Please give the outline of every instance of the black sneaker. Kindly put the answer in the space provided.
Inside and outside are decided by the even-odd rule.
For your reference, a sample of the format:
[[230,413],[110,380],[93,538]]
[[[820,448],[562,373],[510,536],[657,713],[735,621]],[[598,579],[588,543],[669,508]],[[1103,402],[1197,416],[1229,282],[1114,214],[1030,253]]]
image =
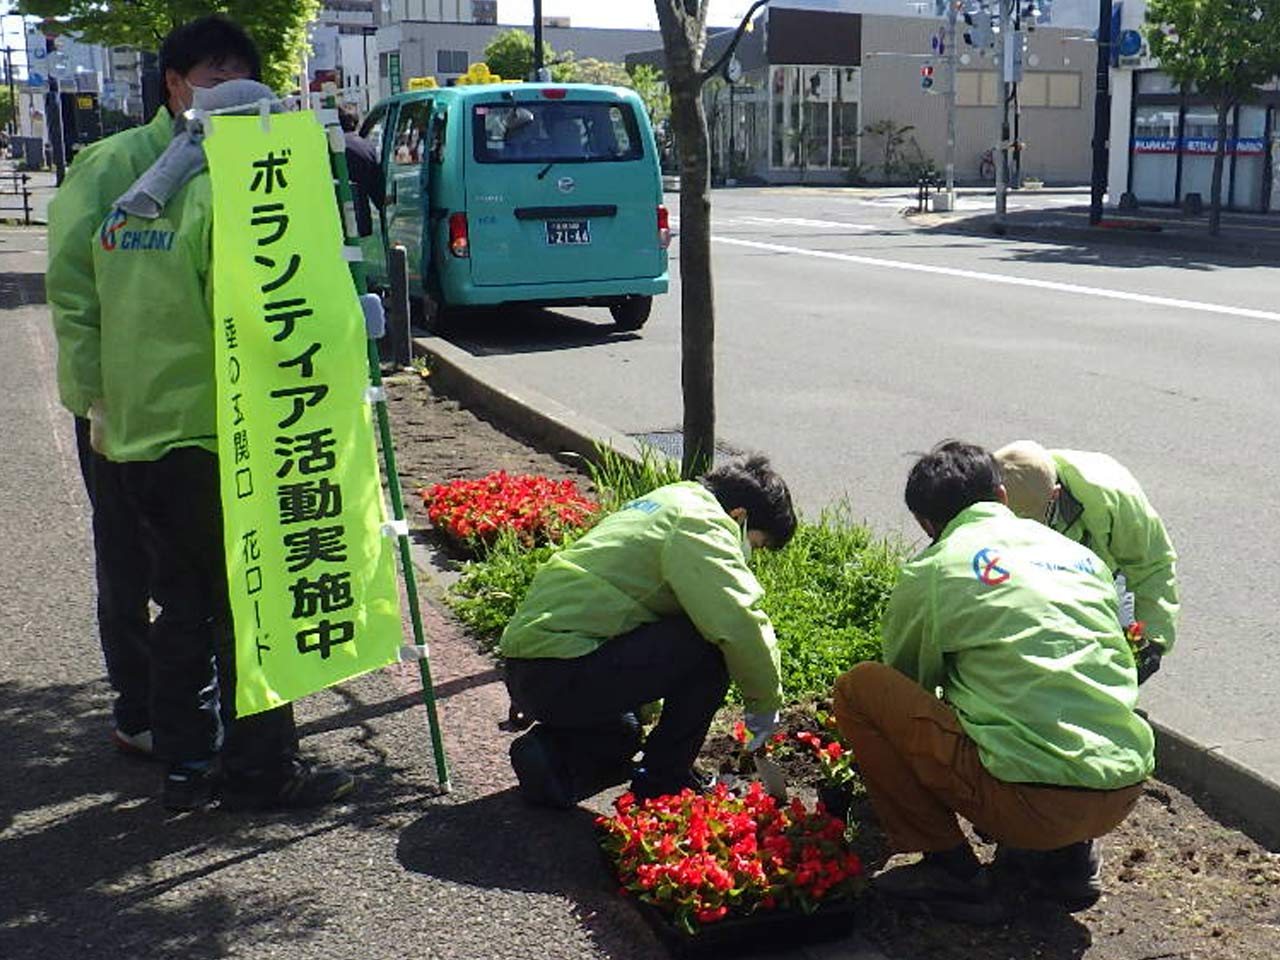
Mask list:
[[163,785],[162,802],[166,809],[176,812],[188,812],[205,808],[212,803],[214,796],[214,779],[210,765],[175,764],[169,768]]
[[221,806],[230,811],[252,810],[294,809],[314,807],[336,802],[354,791],[357,781],[353,775],[342,769],[317,765],[298,758],[291,758],[277,774],[269,776],[228,777],[222,789]]
[[715,786],[718,778],[713,774],[708,774],[693,768],[689,769],[684,776],[675,778],[652,776],[642,767],[637,769],[636,775],[631,784],[631,791],[639,801],[658,797],[678,794],[684,789],[690,789],[697,793],[709,793]]
[[894,900],[908,901],[927,905],[931,912],[942,919],[976,925],[991,925],[1005,922],[1010,919],[1010,911],[1002,900],[987,868],[981,867],[970,877],[961,879],[927,856],[917,862],[880,871],[871,881],[872,888],[881,895]]
[[1043,853],[1041,867],[1035,874],[1035,886],[1038,892],[1060,903],[1070,912],[1085,910],[1095,905],[1102,895],[1100,842],[1096,839],[1077,843]]
[[511,763],[518,780],[522,797],[530,804],[568,810],[575,805],[567,767],[551,742],[540,727],[536,727],[514,740],[509,749]]
[[1102,895],[1100,842],[1096,840],[1084,841],[1047,851],[1031,851],[1001,845],[997,850],[995,865],[1006,884],[1020,887],[1033,896],[1057,902],[1071,912],[1087,909],[1097,903]]

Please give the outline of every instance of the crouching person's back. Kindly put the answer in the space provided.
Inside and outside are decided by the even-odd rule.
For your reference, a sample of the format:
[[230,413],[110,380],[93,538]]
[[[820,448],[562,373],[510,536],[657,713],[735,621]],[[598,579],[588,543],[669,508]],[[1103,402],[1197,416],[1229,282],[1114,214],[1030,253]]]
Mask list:
[[[667,485],[629,503],[542,565],[500,643],[513,704],[538,725],[513,743],[510,756],[526,800],[559,808],[629,779],[637,797],[656,796],[704,785],[692,768],[714,714],[723,703],[730,681],[737,683],[747,707],[747,726],[761,738],[774,727],[781,702],[779,662],[772,626],[759,605],[763,591],[746,563],[751,548],[785,545],[796,525],[787,487],[762,456],[716,469],[700,480]],[[638,709],[657,700],[664,701],[659,722],[643,740],[643,763],[633,770],[632,759],[642,745]]]
[[1153,766],[1153,732],[1136,712],[1137,682],[1133,658],[1120,626],[1110,572],[1094,553],[1036,522],[1018,519],[1007,508],[998,468],[985,449],[949,441],[922,458],[910,472],[906,503],[934,543],[905,565],[883,625],[884,664],[861,664],[838,680],[835,693],[839,724],[856,754],[874,806],[895,852],[924,852],[921,862],[881,873],[875,883],[885,895],[928,901],[958,919],[993,921],[1004,917],[990,869],[980,865],[957,823],[957,813],[999,844],[996,866],[1015,875],[1019,887],[1046,895],[1073,910],[1091,905],[1101,893],[1097,839],[1115,828],[1131,811]]

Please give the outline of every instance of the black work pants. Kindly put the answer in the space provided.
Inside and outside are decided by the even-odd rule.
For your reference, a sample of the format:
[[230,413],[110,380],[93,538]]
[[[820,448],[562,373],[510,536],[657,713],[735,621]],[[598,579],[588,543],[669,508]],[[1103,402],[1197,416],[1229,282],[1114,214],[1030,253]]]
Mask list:
[[643,704],[663,700],[660,720],[644,742],[643,766],[646,778],[653,783],[683,785],[702,745],[714,714],[723,703],[730,683],[722,652],[704,639],[686,617],[671,617],[646,625],[609,640],[594,652],[577,658],[507,659],[506,680],[514,704],[551,730],[575,776],[586,766],[603,767],[629,758],[638,747],[634,714]]
[[152,567],[152,595],[162,610],[151,627],[148,647],[151,666],[151,717],[156,753],[171,763],[209,760],[221,749],[222,770],[231,777],[274,777],[297,750],[292,708],[288,705],[240,719],[234,716],[235,664],[226,574],[217,456],[200,448],[173,449],[157,461],[121,463],[121,474],[128,499],[142,521],[145,542]]
[[150,625],[148,564],[140,522],[127,501],[122,487],[121,468],[91,449],[88,419],[75,417],[75,432],[79,465],[91,505],[97,594],[96,609],[100,643],[110,683],[117,695],[113,708],[116,728],[129,735],[150,729],[150,668],[147,653],[147,641]]

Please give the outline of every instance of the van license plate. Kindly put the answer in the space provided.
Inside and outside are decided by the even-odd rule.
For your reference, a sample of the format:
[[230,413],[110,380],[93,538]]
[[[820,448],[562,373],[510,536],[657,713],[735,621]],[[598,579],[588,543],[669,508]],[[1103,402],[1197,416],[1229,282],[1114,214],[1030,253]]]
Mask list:
[[589,221],[585,220],[546,220],[547,241],[549,245],[584,245],[590,243]]

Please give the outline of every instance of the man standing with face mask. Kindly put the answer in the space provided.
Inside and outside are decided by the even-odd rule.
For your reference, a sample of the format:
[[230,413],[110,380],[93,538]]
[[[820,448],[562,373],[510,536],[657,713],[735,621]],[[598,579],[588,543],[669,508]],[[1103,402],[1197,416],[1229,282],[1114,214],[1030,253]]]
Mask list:
[[[128,511],[140,530],[151,566],[150,593],[162,610],[147,632],[146,653],[149,666],[149,717],[155,754],[168,764],[162,799],[170,810],[191,810],[207,805],[219,788],[224,806],[244,808],[306,806],[329,802],[351,791],[355,780],[345,772],[315,767],[299,759],[292,710],[287,706],[243,719],[233,717],[235,677],[223,547],[216,428],[210,276],[210,185],[197,147],[189,150],[181,118],[196,96],[227,81],[257,79],[260,55],[242,28],[220,16],[207,16],[177,27],[163,42],[159,60],[168,100],[149,125],[95,143],[78,157],[50,209],[50,260],[47,285],[59,347],[59,383],[64,405],[89,419],[92,449],[116,482],[112,508]],[[174,177],[174,157],[187,168]],[[270,90],[255,84],[256,96],[270,96]]]

